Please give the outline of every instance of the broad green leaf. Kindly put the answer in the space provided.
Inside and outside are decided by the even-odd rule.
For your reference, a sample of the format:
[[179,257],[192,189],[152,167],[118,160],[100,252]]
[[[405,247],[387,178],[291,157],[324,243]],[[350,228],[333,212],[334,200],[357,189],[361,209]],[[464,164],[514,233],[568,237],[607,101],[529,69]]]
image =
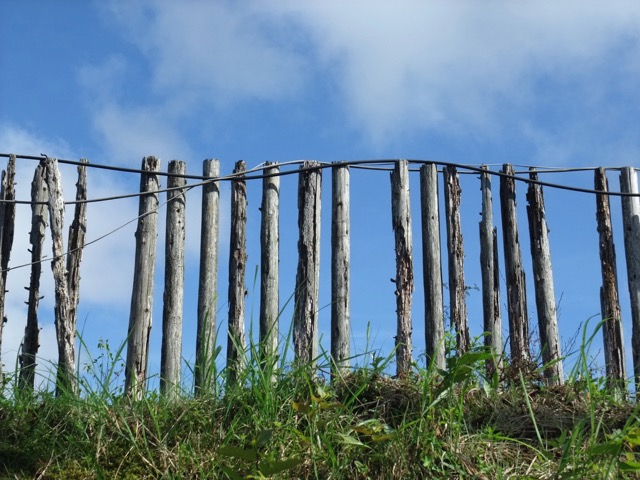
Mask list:
[[599,455],[616,455],[620,448],[620,444],[608,443],[599,444],[592,447],[588,450],[590,454]]
[[317,390],[317,395],[320,399],[324,399],[328,397],[328,394],[324,388],[320,386],[317,386],[316,392]]
[[223,466],[222,465],[221,469],[227,476],[233,480],[243,480],[244,477],[238,473],[231,469]]
[[351,445],[368,448],[367,445],[362,442],[358,439],[352,436],[343,434],[338,434],[344,444]]
[[389,440],[393,438],[393,434],[387,433],[389,434],[373,435],[371,436],[371,440],[374,442],[380,442]]
[[266,464],[261,464],[259,468],[261,473],[264,475],[274,475],[284,471],[292,468],[302,463],[304,459],[296,458],[290,458],[283,460],[265,463]]
[[257,451],[254,449],[247,449],[239,447],[225,446],[227,447],[221,447],[218,451],[221,455],[251,461],[255,461],[257,458]]
[[256,445],[259,447],[266,445],[270,442],[273,437],[273,430],[271,429],[266,429],[268,430],[264,430],[260,431],[256,440]]
[[631,446],[636,446],[640,445],[640,429],[636,428],[635,428],[627,432],[625,436],[625,441]]
[[320,401],[318,404],[319,408],[323,410],[333,409],[340,408],[343,406],[340,402],[334,402]]
[[308,414],[311,410],[310,405],[302,402],[300,402],[292,401],[292,406],[294,410],[304,414]]
[[381,430],[377,429],[374,429],[368,426],[360,425],[356,425],[358,426],[352,427],[352,430],[358,433],[365,435],[372,435]]
[[636,461],[629,460],[627,461],[620,461],[619,463],[619,467],[621,471],[640,471],[640,462]]

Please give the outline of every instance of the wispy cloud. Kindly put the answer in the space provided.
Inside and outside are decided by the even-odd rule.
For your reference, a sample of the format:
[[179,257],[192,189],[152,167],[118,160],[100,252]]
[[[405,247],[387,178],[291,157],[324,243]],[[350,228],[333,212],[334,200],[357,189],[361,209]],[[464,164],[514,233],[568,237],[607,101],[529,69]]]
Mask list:
[[[615,110],[613,121],[621,121],[624,107],[617,104],[622,95],[637,103],[640,97],[635,86],[640,76],[640,11],[634,1],[599,2],[589,1],[514,3],[498,1],[478,3],[470,1],[439,3],[410,0],[391,2],[379,0],[304,2],[175,2],[147,0],[133,3],[116,0],[104,7],[110,19],[138,49],[149,72],[145,83],[147,103],[120,102],[117,95],[96,114],[96,126],[111,146],[159,143],[161,149],[185,148],[178,129],[179,119],[199,114],[228,114],[236,104],[263,100],[275,106],[282,99],[313,97],[318,82],[333,84],[335,107],[342,110],[350,127],[375,146],[395,144],[404,139],[434,133],[458,138],[471,135],[499,141],[500,137],[527,135],[528,125],[537,122],[543,106],[556,105],[564,113],[548,120],[550,131],[581,130],[581,121],[608,108]],[[120,81],[113,72],[124,74],[120,61],[111,59],[104,80],[112,85]],[[593,123],[587,123],[582,133],[593,128]]]
[[291,47],[281,35],[273,36],[273,23],[268,15],[256,10],[253,2],[236,3],[232,2],[138,2],[145,8],[131,8],[130,2],[115,1],[111,3],[111,13],[124,28],[126,34],[146,55],[152,70],[151,85],[158,94],[166,93],[188,95],[196,95],[217,105],[223,105],[228,102],[256,98],[271,100],[289,96],[301,86],[304,75],[305,58],[292,51]]
[[[553,96],[552,90],[567,93],[562,87],[580,88],[595,109],[602,106],[597,97],[605,87],[601,80],[609,80],[629,68],[633,69],[637,78],[637,59],[640,53],[640,11],[634,2],[545,2],[522,3],[492,2],[451,2],[443,3],[408,1],[398,2],[372,1],[330,2],[287,2],[279,10],[291,15],[311,33],[318,56],[327,67],[337,69],[341,87],[354,120],[377,140],[406,131],[453,131],[478,130],[489,133],[518,117],[532,115],[540,96]],[[554,89],[544,89],[544,83],[553,84]],[[550,100],[562,103],[562,97]]]

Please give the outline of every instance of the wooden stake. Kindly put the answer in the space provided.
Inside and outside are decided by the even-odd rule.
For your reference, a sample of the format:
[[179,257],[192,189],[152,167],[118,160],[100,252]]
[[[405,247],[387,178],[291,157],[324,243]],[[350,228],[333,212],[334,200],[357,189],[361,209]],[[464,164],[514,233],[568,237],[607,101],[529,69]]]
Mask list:
[[[529,224],[530,241],[539,330],[545,378],[549,385],[559,385],[563,383],[563,370],[559,336],[552,267],[544,201],[542,187],[530,182],[527,194],[527,209]],[[537,171],[531,167],[530,172],[530,180],[538,181]]]
[[141,175],[140,195],[138,224],[136,234],[136,246],[131,307],[128,331],[127,358],[125,372],[125,392],[129,395],[138,400],[142,399],[146,388],[149,342],[149,338],[152,325],[153,291],[156,248],[159,198],[157,191],[160,187],[158,173],[160,166],[160,162],[157,158],[150,156],[142,159],[142,169],[146,172]]
[[298,224],[299,230],[298,253],[298,264],[296,278],[293,336],[295,357],[297,362],[302,365],[308,365],[315,368],[315,362],[318,355],[318,320],[321,217],[321,200],[322,170],[313,168],[320,166],[319,162],[305,161],[302,166],[299,174],[298,197]]
[[350,172],[348,166],[337,164],[332,167],[332,262],[331,337],[332,372],[335,376],[341,371],[348,370],[350,363],[350,224],[350,200],[349,196],[350,184]]
[[397,335],[395,340],[396,350],[397,375],[405,375],[410,372],[412,359],[412,327],[411,310],[412,294],[414,287],[414,280],[412,246],[412,234],[409,189],[409,180],[408,161],[404,160],[397,161],[391,174],[392,200],[392,222],[395,239],[396,263],[396,277],[394,282],[396,286],[397,326]]
[[[279,294],[279,206],[280,180],[278,167],[272,167],[264,170],[264,175],[271,175],[263,178],[263,185],[261,211],[261,280],[260,303],[260,334],[261,354],[263,362],[275,362],[278,348]],[[271,369],[276,365],[268,365]],[[272,165],[268,161],[265,165]]]
[[[0,227],[0,266],[2,270],[0,277],[0,353],[2,350],[2,345],[3,329],[4,325],[8,320],[5,314],[5,306],[6,282],[11,251],[13,243],[15,220],[15,203],[11,203],[15,200],[15,167],[16,155],[10,155],[8,162],[7,169],[2,172],[0,192]],[[0,385],[4,385],[3,380],[3,365],[0,360]]]
[[[529,369],[530,357],[525,276],[522,266],[522,260],[516,215],[516,191],[514,178],[502,176],[500,184],[501,214],[502,218],[505,262],[505,271],[507,283],[507,292],[511,358],[512,365],[516,370]],[[511,164],[505,164],[501,173],[511,176],[515,175]]]
[[[632,320],[632,345],[634,372],[636,391],[640,388],[640,253],[638,249],[640,245],[640,198],[636,196],[623,196],[622,204],[625,250],[629,293],[630,297]],[[636,171],[631,167],[626,167],[621,171],[620,178],[621,192],[638,195],[638,181]]]
[[169,399],[175,399],[179,396],[181,384],[182,336],[182,323],[184,296],[184,263],[186,208],[186,197],[184,188],[186,184],[186,178],[171,175],[186,175],[186,165],[184,161],[173,160],[169,163],[168,170],[169,175],[167,185],[168,189],[181,188],[177,190],[168,190],[167,195],[167,206],[165,252],[165,273],[162,334],[160,392]]
[[448,260],[450,303],[450,323],[455,326],[457,337],[457,352],[459,356],[467,352],[470,347],[470,339],[466,301],[466,288],[464,276],[464,250],[460,216],[461,192],[457,171],[454,166],[446,166],[443,171],[444,177],[445,202]]
[[499,275],[497,263],[497,244],[496,240],[497,232],[493,224],[493,216],[491,180],[486,166],[482,166],[481,179],[482,205],[482,219],[479,225],[480,231],[480,258],[482,282],[482,294],[484,329],[485,334],[484,341],[485,345],[493,354],[493,359],[486,363],[487,376],[491,378],[494,374],[502,371],[503,348],[502,341],[502,328],[499,295]]
[[57,160],[53,158],[47,158],[45,162],[48,188],[49,192],[49,208],[53,256],[52,265],[55,287],[55,324],[58,347],[58,365],[56,381],[56,396],[67,394],[77,395],[78,389],[75,367],[75,349],[76,327],[72,313],[65,262],[65,251],[63,241],[64,202],[62,191],[62,185]]
[[[622,328],[617,279],[616,257],[611,220],[609,197],[606,193],[596,195],[597,205],[596,217],[598,226],[602,281],[600,292],[602,318],[604,322],[603,331],[607,379],[610,386],[617,389],[622,390],[626,376],[623,335]],[[600,167],[595,172],[595,190],[604,192],[608,192],[608,182],[604,168]]]
[[[245,282],[247,257],[246,248],[246,233],[247,211],[246,182],[242,176],[232,181],[231,220],[229,269],[229,306],[227,356],[228,381],[231,385],[236,382],[246,363],[246,344],[244,323],[245,319],[245,301],[246,289]],[[246,171],[246,163],[241,160],[235,163],[234,175]]]
[[424,164],[420,170],[423,265],[424,292],[425,310],[425,329],[426,353],[428,364],[435,363],[435,367],[442,370],[446,368],[444,337],[444,316],[441,256],[437,166],[433,164]]
[[[218,257],[219,221],[219,210],[220,194],[218,182],[211,181],[202,186],[202,212],[198,301],[197,340],[196,344],[195,387],[196,393],[205,392],[211,392],[214,386],[214,371],[216,356],[216,321]],[[220,164],[218,160],[208,159],[203,162],[203,176],[213,178],[220,177]]]
[[22,352],[19,358],[20,362],[20,389],[34,389],[36,361],[39,344],[38,308],[40,299],[39,291],[42,265],[41,260],[45,234],[48,224],[48,206],[43,202],[48,202],[48,192],[46,184],[46,173],[44,164],[40,163],[36,168],[31,186],[32,214],[32,222],[30,235],[31,253],[31,273],[28,298],[27,321],[25,329],[25,335],[22,347]]
[[67,270],[67,284],[69,291],[70,313],[74,327],[77,323],[77,310],[79,302],[80,280],[80,267],[85,241],[86,231],[87,189],[87,159],[80,159],[81,165],[77,166],[78,179],[76,185],[76,202],[74,212],[74,219],[69,229],[67,262],[66,266]]

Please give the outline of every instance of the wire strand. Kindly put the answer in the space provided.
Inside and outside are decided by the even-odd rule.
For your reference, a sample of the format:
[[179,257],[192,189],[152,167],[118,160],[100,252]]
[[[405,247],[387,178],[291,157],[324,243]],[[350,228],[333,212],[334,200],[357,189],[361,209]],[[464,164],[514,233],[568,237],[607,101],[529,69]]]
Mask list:
[[159,213],[160,209],[167,205],[171,202],[184,196],[192,187],[180,187],[186,190],[183,195],[177,195],[161,203],[154,209],[139,215],[118,226],[104,234],[99,236],[91,241],[85,242],[83,246],[72,249],[58,256],[46,257],[41,258],[40,260],[26,263],[0,270],[0,273],[3,274],[9,271],[27,267],[49,261],[53,261],[57,259],[63,258],[84,248],[100,241],[114,234],[137,220],[155,213]]
[[[194,175],[176,174],[158,171],[151,171],[88,163],[84,159],[80,161],[64,160],[58,159],[58,163],[63,163],[94,168],[102,168],[120,172],[164,176],[171,176],[180,178],[200,180],[200,182],[187,185],[189,189],[204,185],[212,182],[233,181],[239,179],[246,181],[262,179],[271,177],[292,175],[307,171],[344,166],[360,169],[381,170],[380,165],[393,165],[400,159],[383,159],[351,160],[328,162],[320,162],[316,165],[304,167],[304,163],[309,160],[295,160],[277,163],[264,162],[250,169],[244,171],[216,177],[207,177]],[[528,172],[515,172],[512,176],[501,171],[489,170],[489,165],[474,165],[436,160],[411,159],[407,162],[415,165],[434,164],[468,170],[460,174],[486,173],[498,177],[510,178],[516,181],[552,188],[583,193],[623,197],[640,197],[640,193],[635,193],[615,191],[604,191],[526,178],[520,176],[535,169],[536,173],[560,173],[593,171],[600,167],[559,168],[544,166],[529,166],[518,164],[514,166],[530,168]],[[186,187],[175,187],[146,192],[137,192],[93,199],[66,201],[64,205],[74,205],[78,203],[96,203],[136,197],[149,194],[159,194]],[[15,155],[16,158],[42,161],[48,157],[44,154],[41,156]],[[36,202],[21,200],[0,200],[0,203],[8,203],[32,205]],[[275,173],[269,173],[255,174],[275,167],[280,170]],[[300,165],[299,169],[281,171],[279,167],[291,167]],[[604,171],[620,171],[623,167],[607,167]],[[0,157],[6,157],[11,155],[0,153]],[[639,168],[632,168],[636,173]]]

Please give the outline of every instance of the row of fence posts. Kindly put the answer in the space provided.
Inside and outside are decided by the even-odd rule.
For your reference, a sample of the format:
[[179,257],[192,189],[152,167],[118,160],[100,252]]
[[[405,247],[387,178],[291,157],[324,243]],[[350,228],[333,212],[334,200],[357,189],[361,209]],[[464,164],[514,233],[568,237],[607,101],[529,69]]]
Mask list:
[[[298,262],[294,300],[293,339],[296,361],[312,365],[318,354],[319,269],[322,168],[318,162],[306,162],[300,167],[298,191]],[[542,188],[535,170],[531,168],[526,198],[538,323],[546,382],[553,384],[563,383],[563,373],[548,233]],[[337,162],[332,166],[331,353],[333,374],[349,366],[350,307],[349,302],[350,255],[349,166]],[[438,197],[438,173],[436,164],[425,163],[420,171],[426,350],[427,358],[439,368],[445,368],[444,334],[445,330]],[[517,370],[531,368],[526,287],[516,212],[515,174],[511,165],[506,164],[500,173],[500,197],[509,325],[510,365]],[[396,250],[396,291],[397,335],[395,340],[397,375],[407,374],[412,365],[411,304],[414,287],[413,245],[409,193],[409,162],[401,160],[396,162],[391,176],[392,218]],[[247,166],[241,161],[236,163],[232,182],[227,363],[229,381],[236,381],[245,360],[244,304],[246,261],[246,181],[242,175]],[[260,354],[265,358],[273,358],[278,339],[278,255],[279,167],[267,164],[263,173],[261,246]],[[623,344],[611,226],[608,190],[604,168],[595,171],[597,199],[603,279],[602,300],[607,376],[614,386],[625,380]],[[481,261],[485,342],[495,358],[487,363],[488,375],[502,370],[504,359],[501,326],[497,230],[493,223],[490,173],[484,166],[480,171],[482,198],[482,219],[480,223]],[[460,213],[461,190],[456,166],[447,165],[443,168],[449,281],[449,302],[450,320],[456,332],[456,351],[459,356],[470,348]],[[621,173],[623,196],[629,288],[636,291],[634,308],[634,343],[637,335],[640,261],[633,247],[640,244],[640,234],[636,176],[633,169],[627,168]],[[203,195],[203,219],[201,281],[201,299],[206,297],[205,278],[215,278],[217,251],[217,227],[219,191],[216,185],[209,193]],[[198,349],[209,354],[215,351],[211,335],[215,328],[215,287],[209,290],[210,305],[199,304]],[[196,359],[196,390],[210,388],[205,379],[213,357],[202,352]],[[207,160],[203,176],[216,176],[220,170],[217,161]],[[167,385],[180,384],[178,371],[163,379]],[[165,303],[167,296],[177,288],[165,287]],[[153,268],[153,262],[146,262],[148,268]]]
[[[49,219],[53,243],[52,267],[55,283],[55,323],[59,354],[56,392],[78,392],[74,353],[79,288],[79,269],[86,229],[86,160],[79,165],[74,220],[69,230],[68,250],[64,249],[62,232],[64,207],[57,161],[46,157],[36,169],[32,186],[31,271],[27,324],[20,355],[20,386],[33,388],[39,329],[37,315],[43,239]],[[125,392],[139,399],[145,393],[152,317],[157,228],[160,203],[160,161],[154,157],[143,158],[134,271],[125,371]],[[318,356],[318,327],[322,164],[308,160],[300,167],[298,190],[298,262],[294,300],[293,339],[296,362],[313,365]],[[186,193],[185,162],[171,161],[168,168],[167,208],[160,386],[161,394],[175,398],[181,385],[181,365]],[[202,192],[202,212],[195,379],[195,393],[211,391],[214,380],[217,284],[220,191],[219,184],[220,167],[218,160],[204,160]],[[532,167],[526,197],[535,294],[544,376],[549,385],[563,383],[563,374],[548,233],[542,187]],[[350,243],[349,166],[340,162],[332,164],[331,291],[331,354],[333,375],[350,367]],[[445,330],[437,164],[422,163],[420,173],[426,351],[427,361],[440,369],[445,369]],[[414,284],[414,272],[408,160],[397,160],[391,173],[392,217],[396,255],[395,287],[397,322],[395,344],[397,375],[405,375],[412,367],[412,329],[411,306]],[[515,175],[512,166],[506,163],[500,173],[500,211],[502,220],[511,367],[517,371],[531,368],[526,288],[516,213]],[[227,381],[237,382],[246,362],[245,305],[247,194],[245,162],[238,161],[231,182],[231,219],[229,263]],[[596,201],[602,277],[601,306],[607,382],[620,388],[626,379],[623,339],[607,179],[604,168],[595,170]],[[274,357],[278,347],[279,166],[267,162],[262,172],[260,310],[260,355],[263,362]],[[500,300],[497,230],[493,223],[490,171],[484,166],[478,170],[482,195],[482,217],[479,227],[485,345],[495,354],[486,366],[489,376],[504,369]],[[445,204],[450,321],[456,332],[456,355],[463,355],[470,347],[460,210],[461,190],[456,166],[443,165]],[[634,377],[640,380],[640,207],[636,172],[627,166],[621,173],[624,237],[632,317]],[[0,315],[4,316],[4,295],[15,220],[15,156],[10,156],[7,171],[3,171],[0,210]]]

